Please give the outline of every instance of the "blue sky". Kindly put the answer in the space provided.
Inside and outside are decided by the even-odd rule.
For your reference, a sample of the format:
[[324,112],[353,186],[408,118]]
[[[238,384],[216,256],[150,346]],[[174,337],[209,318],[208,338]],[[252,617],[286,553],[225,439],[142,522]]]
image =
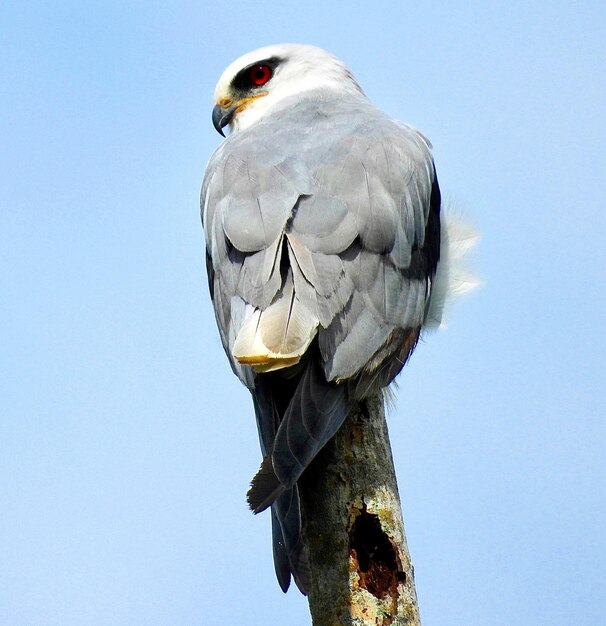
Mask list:
[[606,432],[604,407],[606,222],[606,9],[601,2],[418,3],[280,2],[251,3],[147,2],[5,2],[0,7],[0,558],[0,622],[1,626],[309,624],[306,600],[293,590],[284,597],[273,578],[268,516],[248,513],[243,495],[260,459],[248,393],[231,374],[218,339],[206,284],[197,199],[205,165],[220,139],[210,123],[213,87],[224,67],[240,54],[265,44],[292,41],[319,45],[343,57],[377,107],[422,129],[431,138],[443,193],[482,233],[472,261],[485,286],[454,308],[447,330],[427,337],[399,379],[398,401],[388,420],[425,626],[596,626],[606,612]]

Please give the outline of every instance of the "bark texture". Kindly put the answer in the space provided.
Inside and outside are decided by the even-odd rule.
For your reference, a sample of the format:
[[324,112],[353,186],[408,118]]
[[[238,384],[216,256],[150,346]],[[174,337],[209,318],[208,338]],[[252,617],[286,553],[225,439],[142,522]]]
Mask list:
[[341,429],[312,463],[300,481],[304,537],[308,549],[313,580],[308,599],[314,626],[420,626],[413,568],[407,546],[393,462],[385,418],[382,398],[373,397],[352,411]]

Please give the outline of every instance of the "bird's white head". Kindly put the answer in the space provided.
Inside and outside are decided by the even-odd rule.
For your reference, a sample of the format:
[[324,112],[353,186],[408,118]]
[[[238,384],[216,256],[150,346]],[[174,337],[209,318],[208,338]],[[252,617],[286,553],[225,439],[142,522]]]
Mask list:
[[346,94],[350,93],[363,94],[351,73],[341,61],[324,50],[310,45],[290,44],[282,44],[261,48],[243,55],[228,66],[223,73],[216,87],[214,97],[213,123],[218,131],[223,134],[222,129],[229,124],[232,131],[240,130],[249,126],[259,119],[278,102],[287,97],[305,92],[314,91],[320,94],[330,91]]

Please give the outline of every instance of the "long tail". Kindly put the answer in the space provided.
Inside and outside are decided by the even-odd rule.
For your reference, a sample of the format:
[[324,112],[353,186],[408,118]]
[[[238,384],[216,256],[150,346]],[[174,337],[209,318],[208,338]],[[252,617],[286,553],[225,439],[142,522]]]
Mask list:
[[[302,374],[276,431],[275,437],[266,449],[266,453],[260,468],[251,483],[251,487],[247,495],[250,507],[257,514],[268,507],[285,491],[291,489],[316,455],[334,435],[343,423],[351,407],[351,402],[347,386],[326,381],[317,359],[312,356],[308,359]],[[275,421],[276,410],[270,416],[261,414],[261,419]],[[259,424],[260,432],[269,430],[266,424]]]
[[333,436],[345,420],[351,405],[347,386],[327,382],[313,351],[294,376],[280,372],[257,375],[253,398],[264,459],[258,472],[253,479],[247,497],[252,510],[257,514],[271,505],[274,564],[279,584],[284,591],[288,589],[291,573],[300,591],[308,593],[311,580],[309,566],[301,534],[301,519],[297,480],[316,455]]
[[271,507],[272,517],[272,531],[274,566],[277,578],[282,590],[286,592],[290,584],[291,573],[297,587],[302,593],[308,594],[311,584],[311,576],[309,564],[301,533],[301,521],[298,489],[296,486],[284,492]]

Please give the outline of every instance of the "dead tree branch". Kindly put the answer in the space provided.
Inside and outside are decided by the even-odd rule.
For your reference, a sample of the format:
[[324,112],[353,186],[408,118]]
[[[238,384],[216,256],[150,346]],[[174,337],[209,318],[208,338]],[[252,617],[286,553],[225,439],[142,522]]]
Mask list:
[[309,603],[314,626],[420,626],[413,567],[407,547],[398,492],[382,398],[376,397],[368,400],[351,412],[342,428],[306,471],[300,483],[301,491],[304,535],[309,554],[313,580]]

